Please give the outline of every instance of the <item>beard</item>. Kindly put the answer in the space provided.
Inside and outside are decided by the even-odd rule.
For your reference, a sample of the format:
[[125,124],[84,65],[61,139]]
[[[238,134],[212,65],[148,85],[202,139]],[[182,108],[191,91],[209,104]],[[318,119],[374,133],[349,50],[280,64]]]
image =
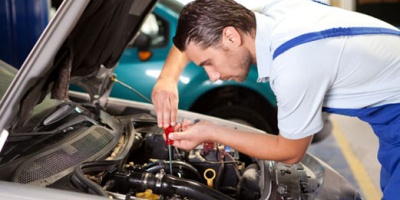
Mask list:
[[228,76],[230,77],[222,78],[222,80],[231,79],[229,80],[234,80],[237,82],[243,82],[247,77],[250,70],[251,65],[253,64],[253,60],[251,55],[249,51],[247,49],[243,48],[236,49],[234,50],[230,49],[223,45],[216,47],[223,51],[225,55],[231,62],[229,62],[229,67],[231,71],[236,72],[229,75]]
[[239,71],[237,78],[234,80],[238,82],[243,82],[247,77],[250,70],[250,68],[252,64],[252,59],[249,53],[250,52],[243,52],[242,54],[238,54],[241,55],[237,60],[237,65],[235,68],[239,70],[238,73]]

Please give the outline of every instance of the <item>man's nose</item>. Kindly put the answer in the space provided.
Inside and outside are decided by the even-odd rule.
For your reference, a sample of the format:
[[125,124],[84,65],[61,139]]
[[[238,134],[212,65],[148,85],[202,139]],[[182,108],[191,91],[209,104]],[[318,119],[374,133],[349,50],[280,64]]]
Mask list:
[[209,78],[212,82],[214,82],[220,79],[220,74],[215,70],[211,67],[204,67],[207,74],[208,74]]

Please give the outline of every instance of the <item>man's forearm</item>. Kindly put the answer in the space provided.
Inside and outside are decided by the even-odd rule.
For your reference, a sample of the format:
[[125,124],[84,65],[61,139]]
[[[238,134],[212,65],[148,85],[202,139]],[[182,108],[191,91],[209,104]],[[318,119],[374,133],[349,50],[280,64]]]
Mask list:
[[210,134],[209,138],[214,141],[224,144],[233,148],[247,155],[261,159],[278,161],[290,164],[296,163],[300,161],[304,155],[311,140],[312,136],[297,140],[291,140],[284,138],[280,135],[276,136],[276,135],[267,134],[252,132],[246,132],[229,129],[230,128],[221,127],[217,129],[217,130]]
[[190,61],[188,57],[187,57],[185,53],[181,52],[174,46],[170,49],[170,51],[167,57],[160,75],[159,78],[164,80],[168,79],[174,81],[176,84],[178,80],[180,75],[186,66]]

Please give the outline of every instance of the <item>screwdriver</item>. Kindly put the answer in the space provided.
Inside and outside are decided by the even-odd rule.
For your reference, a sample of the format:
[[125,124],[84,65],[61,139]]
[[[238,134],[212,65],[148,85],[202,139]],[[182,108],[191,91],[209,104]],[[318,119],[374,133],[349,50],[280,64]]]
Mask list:
[[165,137],[166,137],[165,141],[168,147],[169,161],[170,169],[170,173],[172,176],[172,152],[173,154],[172,149],[173,140],[169,139],[169,135],[172,131],[173,133],[173,128],[174,127],[170,126],[166,128],[164,128]]

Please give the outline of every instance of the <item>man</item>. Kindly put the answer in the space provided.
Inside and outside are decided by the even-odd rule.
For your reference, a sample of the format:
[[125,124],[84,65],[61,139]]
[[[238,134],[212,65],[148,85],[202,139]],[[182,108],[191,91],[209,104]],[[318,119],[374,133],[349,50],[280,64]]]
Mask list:
[[179,75],[188,62],[192,61],[205,69],[211,81],[222,80],[234,80],[240,82],[245,79],[251,64],[257,64],[260,82],[269,81],[278,101],[278,121],[280,133],[278,136],[239,131],[217,126],[209,122],[201,122],[191,125],[186,121],[183,125],[183,132],[171,133],[170,138],[175,140],[174,145],[180,148],[190,149],[205,141],[215,141],[230,146],[243,153],[262,159],[274,160],[287,163],[295,163],[301,160],[309,145],[313,135],[323,128],[322,111],[358,117],[370,124],[379,139],[380,145],[378,159],[382,165],[381,176],[381,187],[385,199],[398,199],[397,191],[400,186],[400,99],[400,33],[398,29],[377,19],[361,14],[325,5],[321,3],[307,0],[267,0],[258,2],[254,13],[232,0],[198,0],[187,5],[181,12],[173,47],[167,59],[162,72],[153,90],[152,97],[156,109],[159,126],[175,125],[178,101],[176,85]]

